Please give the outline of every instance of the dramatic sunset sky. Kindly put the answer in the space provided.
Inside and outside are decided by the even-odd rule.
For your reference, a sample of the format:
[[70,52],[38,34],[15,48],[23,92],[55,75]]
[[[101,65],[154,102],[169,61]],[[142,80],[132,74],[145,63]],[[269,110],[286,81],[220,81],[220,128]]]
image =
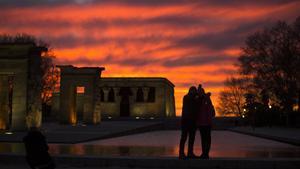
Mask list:
[[235,72],[234,64],[242,46],[246,36],[279,20],[293,21],[300,13],[300,1],[276,0],[256,0],[250,1],[236,0],[232,1],[226,0],[208,0],[204,1],[190,0],[77,0],[0,0],[0,34],[8,34],[25,33],[33,35],[50,43],[57,57],[55,61],[58,64],[72,64],[76,66],[102,66],[107,69],[102,73],[104,77],[134,76],[157,77],[166,77],[175,84],[175,91],[177,115],[181,114],[181,106],[182,98],[190,86],[202,83],[205,89],[213,93],[213,100],[216,105],[218,93],[223,87],[223,81],[229,76]]

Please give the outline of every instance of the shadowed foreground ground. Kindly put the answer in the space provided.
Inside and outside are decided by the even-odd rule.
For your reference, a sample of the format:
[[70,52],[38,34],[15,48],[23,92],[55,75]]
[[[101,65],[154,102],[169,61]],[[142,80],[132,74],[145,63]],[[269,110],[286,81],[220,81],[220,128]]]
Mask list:
[[[178,169],[193,168],[210,169],[208,168],[229,169],[270,169],[276,169],[280,168],[285,169],[298,169],[300,165],[300,159],[285,159],[281,158],[271,159],[263,159],[253,158],[249,159],[243,158],[216,158],[208,160],[200,160],[196,159],[192,160],[179,160],[176,158],[172,158],[168,157],[164,158],[146,158],[110,157],[82,157],[80,158],[72,156],[61,156],[54,158],[58,164],[58,168],[151,168],[156,169],[160,168],[169,169],[173,168]],[[26,163],[23,156],[9,155],[4,156],[0,156],[1,165],[1,169],[6,167],[15,168],[23,168],[27,167]]]

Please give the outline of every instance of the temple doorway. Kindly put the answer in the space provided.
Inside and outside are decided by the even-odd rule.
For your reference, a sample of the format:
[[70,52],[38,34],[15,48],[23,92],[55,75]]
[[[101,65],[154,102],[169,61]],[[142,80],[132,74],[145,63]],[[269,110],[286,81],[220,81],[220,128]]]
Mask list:
[[[83,123],[84,120],[83,119],[84,110],[85,88],[84,86],[77,86],[76,89],[76,104],[75,102],[76,108],[76,123]],[[84,103],[82,104],[77,104],[79,103]]]
[[121,96],[120,107],[120,117],[129,117],[130,115],[130,106],[129,97],[132,96],[132,92],[130,88],[131,87],[121,87],[119,92],[120,98]]

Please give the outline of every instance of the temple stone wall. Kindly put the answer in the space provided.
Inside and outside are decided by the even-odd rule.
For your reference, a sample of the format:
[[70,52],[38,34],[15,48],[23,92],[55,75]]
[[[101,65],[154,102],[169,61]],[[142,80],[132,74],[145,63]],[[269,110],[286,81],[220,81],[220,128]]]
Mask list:
[[[159,117],[174,117],[175,115],[174,85],[171,82],[164,78],[138,78],[140,77],[129,78],[123,77],[125,78],[100,78],[97,84],[96,97],[97,103],[100,110],[102,118],[114,118],[122,116],[127,117],[152,118]],[[128,97],[129,108],[129,112],[128,116],[121,113],[121,103],[124,96],[123,95],[121,90],[124,90],[124,88],[130,89],[130,93]],[[80,94],[77,97],[77,112],[81,112],[84,102],[84,95]],[[53,108],[52,106],[53,113],[58,113],[57,105],[59,97],[59,93],[55,93],[53,99]],[[155,88],[154,101],[148,101],[148,95],[150,91],[150,88]],[[139,89],[143,91],[143,102],[137,102],[137,93]],[[110,90],[113,90],[114,94],[114,101],[111,101],[108,99]],[[100,89],[104,95],[101,101],[101,94]]]
[[166,116],[169,117],[174,117],[176,116],[175,103],[174,88],[166,87],[166,92],[169,96],[170,97],[166,97],[166,102],[165,107],[166,105]]
[[141,103],[134,101],[136,100],[136,96],[135,94],[132,98],[132,108],[130,111],[130,115],[134,117],[164,117],[166,116],[165,111],[165,101],[167,96],[166,95],[164,88],[164,84],[162,83],[148,82],[148,85],[144,84],[143,85],[150,87],[155,87],[156,91],[155,92],[155,102],[141,102]]
[[[101,109],[102,117],[106,118],[110,116],[113,117],[120,117],[120,105],[121,97],[118,93],[122,87],[128,87],[132,90],[132,94],[133,95],[129,96],[130,112],[129,116],[134,117],[146,117],[144,118],[153,117],[165,117],[175,115],[175,110],[169,108],[167,113],[167,106],[174,108],[175,102],[172,103],[171,101],[174,96],[173,91],[174,86],[171,82],[164,78],[129,78],[123,77],[125,78],[101,78],[98,84],[99,87],[107,91],[109,88],[113,88],[115,93],[115,102],[107,102],[107,100],[101,103]],[[147,99],[150,87],[155,88],[155,97],[154,102],[148,102]],[[138,87],[143,90],[144,98],[144,102],[137,102],[136,100]],[[107,98],[108,92],[104,92],[105,96],[104,98]]]
[[[2,110],[6,109],[7,105],[7,100],[5,101],[4,97],[7,99],[7,92],[8,88],[6,80],[7,80],[7,77],[12,77],[13,81],[12,104],[11,119],[8,123],[9,118],[2,118],[7,116],[8,111],[0,111],[0,121],[4,121],[6,125],[1,127],[2,129],[19,130],[24,130],[31,126],[35,126],[39,127],[41,124],[41,77],[40,73],[41,57],[41,51],[46,49],[37,47],[32,44],[17,44],[15,45],[0,45],[0,75],[2,80],[0,88],[2,88],[0,94],[2,99],[0,105],[1,105],[0,109]],[[6,126],[9,124],[11,126]]]

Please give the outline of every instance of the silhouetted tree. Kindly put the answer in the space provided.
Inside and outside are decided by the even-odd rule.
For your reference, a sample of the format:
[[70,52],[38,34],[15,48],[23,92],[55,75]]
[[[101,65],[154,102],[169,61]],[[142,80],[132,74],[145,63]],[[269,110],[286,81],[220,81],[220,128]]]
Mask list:
[[42,99],[43,103],[49,105],[51,101],[52,95],[52,94],[54,91],[59,79],[59,72],[54,63],[53,62],[54,55],[51,51],[46,53],[42,56],[42,66],[41,64],[42,70],[42,76],[43,74],[42,83]]
[[34,44],[35,46],[44,47],[48,49],[46,52],[42,53],[42,62],[41,66],[42,72],[42,99],[43,107],[50,104],[50,99],[51,101],[52,94],[59,79],[59,73],[55,66],[53,62],[54,57],[55,58],[54,54],[48,44],[41,40],[38,40],[33,36],[25,34],[20,34],[14,35],[2,34],[4,35],[0,35],[0,44]]
[[245,99],[244,96],[246,91],[245,88],[246,83],[246,79],[238,78],[231,77],[224,82],[225,86],[224,90],[221,91],[219,97],[219,104],[217,108],[219,112],[223,115],[233,115],[242,116],[243,114],[243,107],[245,103]]
[[274,95],[285,112],[291,112],[294,104],[296,103],[296,99],[300,97],[300,55],[300,17],[295,20],[295,22],[290,24],[280,21],[270,28],[266,28],[262,31],[259,31],[251,35],[247,38],[245,47],[242,48],[242,54],[239,58],[239,67],[243,75],[246,75],[252,79],[252,83],[261,91],[266,91]]

